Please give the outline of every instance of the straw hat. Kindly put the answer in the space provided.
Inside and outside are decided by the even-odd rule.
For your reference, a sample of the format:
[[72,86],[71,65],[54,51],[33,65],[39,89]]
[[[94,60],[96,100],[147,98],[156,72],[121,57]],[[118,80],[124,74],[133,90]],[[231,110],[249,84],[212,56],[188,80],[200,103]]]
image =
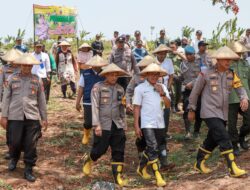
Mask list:
[[15,64],[22,65],[38,65],[41,63],[30,53],[24,53],[24,54],[15,60],[14,61],[13,63]]
[[230,42],[228,45],[228,47],[234,51],[234,52],[239,53],[244,53],[249,51],[247,48],[238,41],[233,41],[235,42]]
[[211,58],[220,59],[228,59],[235,60],[240,59],[240,57],[228,47],[226,46],[220,48],[211,55]]
[[72,45],[67,42],[67,41],[63,41],[58,45],[61,46],[70,46]]
[[98,55],[96,55],[92,57],[85,65],[92,67],[100,67],[107,66],[108,64],[108,62],[103,59],[103,58]]
[[83,43],[79,48],[79,49],[86,48],[92,49],[92,48],[89,44],[85,43]]
[[166,70],[162,69],[159,64],[155,63],[151,63],[153,64],[150,64],[144,69],[140,72],[140,75],[145,76],[149,73],[160,73],[160,77],[166,76],[167,74]]
[[122,69],[115,64],[113,63],[110,64],[102,69],[104,70],[98,75],[102,76],[106,75],[108,73],[114,73],[114,72],[118,73],[119,76],[122,77],[130,76],[127,72]]
[[16,49],[12,49],[8,51],[1,57],[4,61],[8,62],[12,62],[18,58],[22,55],[24,54],[20,51]]
[[137,65],[139,67],[145,67],[152,63],[158,63],[158,61],[154,58],[151,56],[148,55],[144,57]]
[[170,48],[163,44],[160,45],[151,53],[156,54],[162,52],[172,51]]

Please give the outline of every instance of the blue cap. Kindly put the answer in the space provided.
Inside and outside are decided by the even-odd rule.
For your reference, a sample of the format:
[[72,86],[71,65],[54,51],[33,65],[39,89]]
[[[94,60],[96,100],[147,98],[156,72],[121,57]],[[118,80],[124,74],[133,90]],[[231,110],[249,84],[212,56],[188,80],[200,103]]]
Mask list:
[[188,54],[195,54],[195,50],[192,46],[188,45],[187,45],[184,50],[185,50],[185,53]]

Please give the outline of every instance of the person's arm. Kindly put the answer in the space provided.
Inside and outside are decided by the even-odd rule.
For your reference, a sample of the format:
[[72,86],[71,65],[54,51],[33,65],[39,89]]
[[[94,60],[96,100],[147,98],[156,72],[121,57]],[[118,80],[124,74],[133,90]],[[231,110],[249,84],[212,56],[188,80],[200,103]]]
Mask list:
[[80,103],[83,96],[83,92],[85,84],[84,78],[82,74],[81,74],[80,78],[79,83],[78,93],[76,101],[76,110],[80,112],[81,111],[81,107]]
[[128,111],[132,112],[133,110],[132,102],[132,98],[134,94],[135,84],[135,75],[130,81],[126,89],[126,107]]
[[2,101],[3,90],[4,86],[4,76],[3,71],[1,66],[0,71],[0,101]]
[[40,115],[42,122],[42,126],[44,129],[45,131],[47,128],[47,124],[48,126],[47,119],[47,109],[45,95],[43,87],[43,84],[41,80],[39,80],[38,91],[37,93],[38,97],[37,96],[38,103],[38,107]]
[[12,92],[11,89],[11,79],[10,79],[8,84],[4,91],[2,103],[2,107],[1,122],[2,127],[5,129],[7,128],[8,117],[9,113],[9,108],[11,97]]
[[51,72],[51,65],[49,56],[46,52],[44,55],[45,55],[45,64],[46,72],[49,73]]
[[71,53],[72,57],[72,63],[76,74],[78,71],[78,67],[74,56],[73,53]]
[[95,84],[91,91],[91,96],[92,112],[92,125],[94,128],[98,128],[101,129],[101,125],[99,117],[99,113],[100,97],[99,88],[97,84]]
[[114,56],[112,52],[111,53],[109,61],[110,65],[112,63],[114,63]]
[[138,67],[137,65],[136,67],[137,63],[133,54],[134,53],[131,53],[131,57],[132,69],[134,70],[134,74],[138,74],[140,72]]
[[140,128],[139,122],[140,112],[141,112],[142,98],[143,98],[142,95],[140,88],[136,87],[135,90],[134,98],[133,102],[134,108],[134,124],[135,132],[137,137],[140,138],[142,137],[142,132]]

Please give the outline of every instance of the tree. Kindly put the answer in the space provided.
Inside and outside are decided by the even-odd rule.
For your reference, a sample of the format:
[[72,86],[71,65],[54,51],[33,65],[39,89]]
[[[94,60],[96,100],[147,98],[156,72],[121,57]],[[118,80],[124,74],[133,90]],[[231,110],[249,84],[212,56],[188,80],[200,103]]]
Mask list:
[[191,39],[191,36],[194,31],[194,28],[192,28],[188,26],[184,26],[183,28],[182,26],[182,37],[187,37],[185,38]]
[[229,12],[229,10],[233,12],[235,15],[239,12],[239,8],[235,0],[212,0],[213,5],[219,4],[223,5],[221,7],[223,10],[224,8],[227,13]]

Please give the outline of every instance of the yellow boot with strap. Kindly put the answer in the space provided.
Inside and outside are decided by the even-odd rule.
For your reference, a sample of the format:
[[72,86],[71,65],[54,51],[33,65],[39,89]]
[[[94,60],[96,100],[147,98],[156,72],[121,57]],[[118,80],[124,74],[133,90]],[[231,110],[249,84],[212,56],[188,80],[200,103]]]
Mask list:
[[247,172],[246,171],[241,169],[236,165],[235,161],[235,157],[233,153],[233,150],[229,150],[227,151],[221,152],[221,156],[222,154],[225,158],[227,162],[228,167],[230,174],[230,176],[235,177],[241,177],[247,174]]
[[93,161],[90,156],[91,155],[87,155],[84,160],[84,162],[82,170],[85,175],[90,175],[90,174],[92,171],[92,165]]
[[156,160],[150,161],[149,160],[148,165],[151,165],[152,168],[155,176],[156,178],[156,184],[159,188],[160,187],[166,186],[166,182],[165,181],[162,177],[161,173],[159,171],[158,159],[154,159]]
[[203,173],[207,174],[212,172],[212,170],[206,167],[205,162],[209,157],[211,154],[211,152],[201,147],[199,147],[197,156],[197,160],[194,166],[194,169],[202,173]]
[[143,152],[139,165],[137,169],[137,173],[144,179],[149,180],[147,179],[151,179],[151,175],[149,173],[148,175],[147,168],[148,158],[144,152]]
[[111,163],[112,167],[112,171],[115,182],[117,184],[121,187],[123,187],[127,185],[127,180],[122,179],[122,175],[124,163],[122,162],[113,162]]
[[89,142],[91,129],[88,129],[84,128],[83,130],[83,134],[82,143],[83,145],[87,145]]

